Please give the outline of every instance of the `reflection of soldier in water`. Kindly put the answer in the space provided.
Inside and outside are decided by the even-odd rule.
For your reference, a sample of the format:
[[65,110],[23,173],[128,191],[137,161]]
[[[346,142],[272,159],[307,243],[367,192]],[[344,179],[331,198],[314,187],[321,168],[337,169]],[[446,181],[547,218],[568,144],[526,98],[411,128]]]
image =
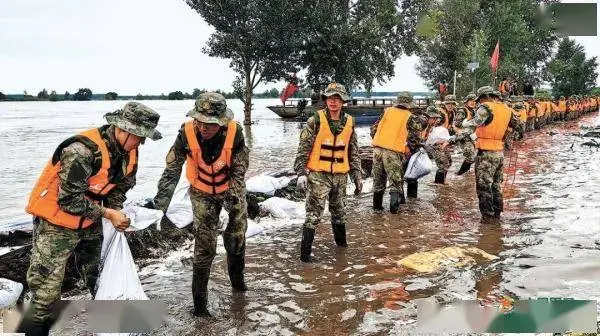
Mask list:
[[[502,238],[503,232],[500,225],[493,225],[482,223],[479,230],[481,235],[477,243],[476,247],[484,251],[493,255],[498,256],[504,249]],[[486,301],[490,299],[488,296],[498,289],[502,280],[502,274],[501,265],[497,265],[490,268],[487,268],[476,280],[475,288],[477,292],[477,298]]]

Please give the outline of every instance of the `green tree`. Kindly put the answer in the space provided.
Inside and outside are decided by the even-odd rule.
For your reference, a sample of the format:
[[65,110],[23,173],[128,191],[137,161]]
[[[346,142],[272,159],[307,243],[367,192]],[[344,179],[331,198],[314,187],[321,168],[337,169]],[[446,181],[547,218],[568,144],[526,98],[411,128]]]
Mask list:
[[170,92],[168,95],[168,100],[183,100],[185,97],[182,91],[176,91],[174,92]]
[[104,99],[105,100],[117,100],[118,96],[118,94],[114,92],[109,92],[105,94]]
[[50,101],[53,101],[54,102],[59,100],[59,98],[55,90],[52,90],[48,97],[49,102]]
[[205,21],[216,30],[210,37],[204,50],[209,56],[230,59],[230,66],[238,75],[233,83],[234,91],[238,97],[244,104],[244,124],[251,124],[252,98],[254,90],[260,83],[265,83],[285,78],[287,74],[297,72],[303,40],[301,32],[307,28],[307,22],[312,21],[309,12],[310,8],[316,8],[318,3],[306,0],[291,1],[283,0],[187,0],[188,5],[200,14]]
[[46,89],[45,88],[37,94],[37,98],[43,100],[47,100],[49,96],[48,97],[48,93]]
[[[499,1],[483,0],[447,0],[437,1],[423,0],[421,7],[427,11],[422,15],[414,33],[418,41],[415,52],[421,59],[417,67],[419,75],[433,85],[443,79],[451,85],[455,69],[461,75],[457,85],[457,94],[464,95],[472,90],[472,80],[475,75],[478,86],[492,84],[496,79],[490,68],[489,60],[498,40],[500,44],[500,59],[497,74],[498,78],[510,76],[520,82],[528,81],[537,86],[544,80],[544,63],[550,56],[558,38],[549,23],[540,19],[538,1],[530,0]],[[474,61],[479,63],[479,67],[473,75],[466,68],[467,64]]]
[[146,98],[145,96],[140,93],[139,93],[135,96],[135,100],[145,100]]
[[555,96],[570,96],[576,94],[585,94],[590,93],[595,86],[598,75],[597,71],[598,65],[596,57],[586,58],[584,47],[575,41],[568,38],[564,38],[560,42],[556,53],[548,65],[548,71],[552,88],[552,94]]
[[205,90],[201,90],[197,88],[196,87],[193,91],[192,96],[191,98],[193,99],[197,99],[201,93],[205,92]]
[[6,95],[1,92],[0,93],[0,101],[5,100],[6,100]]
[[87,101],[91,100],[92,96],[92,92],[91,89],[87,88],[80,88],[73,96],[73,100],[78,101]]
[[69,92],[67,91],[65,91],[63,98],[65,100],[70,100],[71,98],[71,96]]
[[350,90],[363,86],[369,93],[375,81],[382,83],[394,75],[394,62],[401,53],[401,20],[395,0],[359,0],[344,2],[329,0],[331,1],[316,2],[311,13],[312,20],[308,22],[302,65],[307,68],[307,80],[316,90],[320,89],[330,81],[335,81],[343,84]]
[[591,90],[591,94],[595,96],[600,96],[600,87],[596,87]]

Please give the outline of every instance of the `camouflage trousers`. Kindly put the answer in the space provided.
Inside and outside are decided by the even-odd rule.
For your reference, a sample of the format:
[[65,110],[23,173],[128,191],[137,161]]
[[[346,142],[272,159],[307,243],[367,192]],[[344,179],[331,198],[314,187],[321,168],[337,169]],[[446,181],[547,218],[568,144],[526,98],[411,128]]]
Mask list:
[[473,163],[475,159],[476,150],[473,142],[469,139],[464,139],[462,140],[457,142],[456,144],[457,148],[461,151],[465,162]]
[[503,208],[503,198],[501,186],[503,179],[503,164],[504,158],[503,151],[484,151],[480,150],[476,158],[475,164],[476,189],[479,202],[479,207],[480,211],[483,216],[494,216],[494,214],[502,212]]
[[219,223],[219,216],[223,207],[228,213],[229,219],[226,228],[222,233],[225,249],[230,256],[239,256],[243,257],[245,254],[245,236],[247,229],[247,212],[246,193],[245,189],[237,190],[234,194],[231,190],[220,195],[210,195],[197,190],[191,187],[189,191],[192,206],[195,241],[194,248],[194,257],[193,261],[194,267],[210,268],[217,253],[217,238],[220,230]]
[[512,147],[513,142],[515,135],[515,133],[511,130],[507,130],[505,134],[504,143],[505,144],[504,147],[506,150],[510,150]]
[[526,131],[531,131],[535,129],[535,117],[531,117],[527,119],[526,124]]
[[49,319],[61,298],[61,291],[66,267],[70,256],[74,254],[75,267],[92,295],[95,296],[95,288],[99,273],[98,269],[102,244],[102,227],[99,222],[87,228],[79,231],[55,225],[37,216],[34,221],[33,244],[29,268],[27,274],[27,282],[32,293],[32,297],[27,316],[36,322],[43,323]]
[[329,200],[329,210],[331,214],[331,221],[333,225],[346,225],[345,209],[346,203],[346,190],[348,178],[348,174],[334,174],[323,172],[310,172],[307,177],[308,181],[308,194],[306,202],[306,219],[304,225],[307,228],[316,228],[320,221],[323,213],[326,201]]
[[390,182],[390,192],[395,191],[403,194],[404,163],[406,158],[404,153],[399,153],[391,150],[378,147],[374,147],[373,156],[373,165],[372,169],[373,181],[373,192],[378,193],[383,193],[386,188],[388,178]]
[[443,150],[440,144],[432,145],[425,146],[426,151],[431,159],[435,161],[437,168],[437,173],[447,173],[452,163],[451,154],[452,156],[452,150],[450,146],[449,146],[444,149]]

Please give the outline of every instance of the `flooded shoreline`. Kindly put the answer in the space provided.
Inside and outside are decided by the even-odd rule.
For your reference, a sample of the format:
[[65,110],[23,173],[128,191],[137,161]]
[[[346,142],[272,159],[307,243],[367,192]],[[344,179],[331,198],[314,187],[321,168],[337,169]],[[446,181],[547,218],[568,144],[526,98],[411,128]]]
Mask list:
[[[600,152],[580,145],[585,140],[572,134],[580,132],[580,125],[600,125],[596,112],[579,120],[562,123],[528,133],[524,142],[516,143],[513,151],[505,153],[505,211],[501,223],[493,225],[480,222],[473,171],[461,177],[454,175],[461,160],[457,157],[444,186],[432,185],[433,176],[428,176],[419,183],[419,199],[409,199],[396,216],[371,209],[370,181],[366,182],[364,194],[348,198],[348,249],[335,248],[329,221],[322,222],[317,229],[313,250],[316,262],[308,265],[297,260],[302,220],[260,219],[273,228],[247,241],[246,276],[249,292],[240,295],[231,292],[222,249],[215,260],[209,284],[209,308],[215,320],[196,319],[191,317],[191,244],[171,253],[169,257],[152,262],[139,271],[142,284],[150,299],[163,301],[169,308],[168,322],[152,335],[347,335],[411,334],[416,328],[416,299],[432,297],[441,302],[478,299],[489,305],[497,304],[503,298],[567,297],[594,300],[600,299],[600,211],[598,213],[600,177],[597,167]],[[291,167],[300,131],[297,123],[285,123],[264,112],[257,112],[258,123],[245,131],[252,158],[250,176],[266,170],[278,170]],[[412,253],[460,244],[477,247],[500,259],[467,267],[447,268],[433,274],[420,274],[397,266],[396,261]],[[131,196],[152,194],[163,165],[163,157],[172,142],[187,102],[156,102],[163,105],[165,139],[160,145],[143,147],[139,170],[144,173]],[[35,178],[53,145],[73,130],[64,128],[68,121],[42,133],[50,135],[46,147],[34,149],[36,158],[26,158],[20,167],[1,166],[3,182],[15,185],[18,194],[30,187],[27,179]],[[17,197],[5,191],[0,196],[0,200],[7,200],[0,211],[3,222],[15,217],[17,203],[8,199]],[[19,132],[9,129],[2,138],[2,151],[15,144],[9,138]],[[55,330],[55,334],[78,334],[82,331],[75,321],[64,330]],[[363,145],[369,143],[368,128],[358,128],[359,140]],[[33,170],[15,181],[15,170]],[[83,127],[84,120],[75,119],[72,129]],[[85,125],[101,123],[101,117],[85,121]],[[7,152],[18,158],[14,148]],[[389,203],[386,193],[384,207]]]

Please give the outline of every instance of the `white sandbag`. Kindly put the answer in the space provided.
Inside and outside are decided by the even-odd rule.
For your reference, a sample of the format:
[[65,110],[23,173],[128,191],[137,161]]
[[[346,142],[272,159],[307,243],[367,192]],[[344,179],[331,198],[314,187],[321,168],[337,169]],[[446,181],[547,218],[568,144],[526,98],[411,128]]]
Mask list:
[[122,210],[130,220],[130,225],[127,229],[127,231],[131,231],[142,230],[153,224],[157,224],[157,228],[159,228],[160,222],[163,216],[162,210],[150,209],[140,206],[129,204],[125,204]]
[[269,196],[273,196],[276,190],[286,187],[290,183],[291,178],[285,176],[278,178],[273,177],[268,175],[258,175],[250,178],[246,181],[246,188],[248,192],[252,192],[261,193],[265,194]]
[[182,177],[179,184],[176,188],[166,213],[167,218],[178,228],[182,228],[193,222],[193,214],[191,201],[188,190],[190,186],[186,177]]
[[[264,227],[256,223],[252,220],[251,219],[247,219],[247,225],[246,238],[248,238],[261,233],[264,231]],[[228,224],[229,219],[229,215],[225,209],[222,209],[219,216],[219,219],[221,231],[225,231]]]
[[250,219],[248,219],[246,235],[245,234],[246,238],[248,238],[257,235],[263,232],[265,228],[261,225],[255,222]]
[[432,129],[426,141],[427,146],[428,145],[434,145],[438,143],[447,141],[450,139],[450,135],[448,129],[442,126],[437,126]]
[[272,197],[258,204],[261,210],[268,213],[272,216],[276,218],[304,218],[306,214],[305,212],[304,203],[296,202],[287,199],[276,197]]
[[10,279],[0,278],[0,309],[6,309],[13,305],[17,300],[21,294],[23,290],[23,286],[21,283],[9,280]]
[[426,152],[423,148],[420,148],[418,152],[412,155],[409,161],[405,174],[404,178],[407,180],[418,179],[427,175],[432,171],[433,165]]
[[110,221],[103,220],[103,231],[104,235],[103,248],[101,254],[101,266],[100,275],[97,284],[97,291],[95,300],[149,300],[144,292],[138,276],[136,267],[125,236],[123,232],[116,231]]

